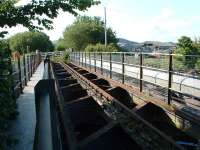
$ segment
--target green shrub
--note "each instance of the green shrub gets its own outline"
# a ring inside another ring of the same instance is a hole
[[[65,63],[68,63],[70,55],[69,56],[69,52],[65,52],[64,54],[64,58],[63,58]]]
[[[13,80],[11,74],[11,54],[7,41],[0,41],[0,83],[0,149],[4,149],[5,144],[8,143],[9,139],[7,133],[6,135],[6,131],[8,124],[9,120],[15,116],[16,114],[16,101],[12,93],[13,93],[11,88],[13,83]]]

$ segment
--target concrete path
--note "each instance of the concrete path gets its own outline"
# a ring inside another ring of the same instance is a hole
[[[15,120],[11,123],[11,126],[9,132],[12,136],[18,140],[17,144],[9,147],[8,146],[7,150],[32,150],[33,148],[34,139],[35,131],[36,118],[35,105],[35,101],[34,88],[35,86],[38,82],[40,80],[43,78],[44,66],[42,62],[38,67],[36,71],[31,78],[27,85],[24,89],[23,92],[17,100],[18,110],[19,114]]]

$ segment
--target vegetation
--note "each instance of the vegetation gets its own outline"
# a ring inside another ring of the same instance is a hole
[[[53,29],[52,23],[52,19],[56,18],[60,10],[71,13],[76,16],[78,11],[83,11],[92,6],[99,3],[99,1],[91,0],[58,0],[33,0],[27,4],[22,6],[15,6],[19,0],[0,0],[0,28],[4,28],[6,30],[0,32],[0,38],[4,38],[7,33],[6,28],[13,27],[13,26],[22,25],[30,30],[38,31],[44,28],[49,29]],[[11,90],[12,83],[11,70],[11,53],[9,45],[6,41],[0,41],[0,75],[1,79],[0,86],[0,149],[4,149],[5,145],[8,141],[6,130],[9,118],[16,112],[16,103]],[[20,38],[15,39],[14,38],[10,40],[11,48],[14,50],[18,50],[22,52],[22,49],[26,49],[25,45],[22,41],[27,42],[26,44],[30,46],[30,51],[37,49],[43,50],[47,50],[47,47],[43,47],[42,43],[40,48],[34,46],[39,43],[34,40],[29,38],[25,40],[22,37],[20,42]],[[36,32],[32,33],[25,33],[28,34],[34,34],[33,38],[37,38],[34,36],[39,36],[46,37],[43,33]],[[21,33],[17,36],[21,37]],[[42,42],[47,42],[48,40],[44,41]]]
[[[24,33],[19,33],[13,36],[9,39],[9,43],[11,50],[16,51],[16,50],[20,52],[22,55],[23,51],[23,50],[27,50],[27,45],[30,52],[37,50],[42,51],[52,51],[54,50],[54,46],[52,42],[51,42],[49,38],[45,33],[39,32],[22,32]]]
[[[67,49],[67,47],[64,40],[61,38],[56,42],[55,46],[55,50],[59,51],[63,51]]]
[[[112,43],[108,44],[105,48],[105,46],[106,45],[102,44],[99,43],[94,45],[90,44],[85,48],[85,51],[90,52],[115,52],[119,50],[118,46],[115,44]]]
[[[7,136],[6,131],[9,119],[13,117],[16,113],[16,102],[14,96],[11,94],[13,93],[11,88],[12,86],[11,68],[11,60],[7,58],[10,58],[10,52],[8,44],[8,42],[4,40],[1,40],[0,43],[0,149],[3,149],[4,145],[8,142],[9,138]]]
[[[52,22],[53,24],[52,19],[56,18],[60,12],[57,11],[61,10],[65,12],[68,12],[74,15],[78,15],[78,11],[82,11],[86,10],[93,5],[99,4],[99,1],[93,0],[84,0],[79,1],[75,0],[39,0],[41,1],[33,0],[28,4],[21,6],[16,6],[18,0],[1,0],[0,3],[0,27],[11,27],[15,26],[19,24],[24,26],[31,30],[42,30],[44,27],[48,29],[53,29]],[[4,36],[7,32],[8,31],[3,31],[1,32],[0,33],[0,37],[4,37]]]
[[[176,51],[175,49],[175,53],[184,55],[185,56],[175,57],[179,60],[183,62],[185,66],[189,69],[194,69],[198,61],[198,57],[195,57],[194,55],[198,55],[200,55],[200,44],[197,40],[196,42],[192,41],[189,37],[183,36],[178,40]],[[188,55],[193,55],[192,57]]]
[[[79,16],[74,22],[74,23],[66,28],[63,35],[64,38],[63,39],[65,47],[72,48],[79,51],[79,50],[83,50],[82,51],[90,44],[94,44],[92,45],[99,43],[103,44],[104,42],[104,24],[102,20],[98,17]],[[111,43],[117,44],[117,39],[115,34],[110,27],[107,30],[107,34],[108,44]]]

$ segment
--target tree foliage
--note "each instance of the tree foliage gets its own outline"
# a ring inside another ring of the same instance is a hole
[[[30,52],[33,51],[37,50],[44,51],[52,51],[54,50],[54,46],[52,42],[51,42],[49,38],[45,33],[39,32],[22,32],[24,33],[19,33],[13,36],[9,39],[9,43],[11,50],[15,51],[19,51],[22,55],[24,49],[26,53],[27,47],[28,45],[28,49]]]
[[[106,48],[104,44],[102,44],[99,43],[94,45],[90,44],[85,48],[85,51],[90,52],[114,52],[119,51],[119,49],[117,45],[112,43],[108,44]]]
[[[194,55],[199,55],[200,49],[197,47],[200,45],[192,41],[189,37],[185,36],[183,36],[179,39],[178,40],[177,47],[175,51],[175,53],[181,54],[184,56],[180,58],[182,59],[182,60],[187,67],[187,68],[194,69],[195,67],[196,62],[197,64],[198,58],[198,57],[191,56]]]
[[[95,44],[99,43],[103,44],[104,42],[104,24],[102,20],[98,17],[79,16],[74,22],[74,23],[66,28],[63,35],[64,37],[63,41],[64,40],[66,47],[72,48],[76,50],[83,50],[90,44]],[[108,44],[111,43],[117,43],[117,39],[115,33],[116,32],[113,32],[111,28],[108,28],[107,30],[107,34]]]
[[[6,133],[6,131],[8,124],[9,119],[16,113],[16,103],[15,99],[12,94],[12,90],[11,89],[13,82],[11,74],[11,68],[10,51],[9,47],[8,42],[4,40],[0,40],[0,149],[4,149],[5,144],[8,142],[8,137]]]
[[[63,51],[67,49],[67,47],[64,40],[61,38],[56,42],[55,47],[55,49],[58,51]]]
[[[53,24],[52,19],[56,18],[58,16],[59,10],[61,10],[65,12],[68,12],[74,15],[78,15],[78,11],[83,11],[92,6],[99,3],[99,1],[93,0],[33,0],[29,3],[25,5],[21,6],[17,6],[16,4],[19,0],[1,0],[0,3],[0,27],[11,27],[20,24],[27,28],[31,30],[40,30],[44,27],[48,29],[53,29],[52,22]],[[0,32],[0,36],[2,37],[8,32],[4,31]]]

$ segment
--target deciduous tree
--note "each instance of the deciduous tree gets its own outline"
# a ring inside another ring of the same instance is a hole
[[[24,33],[19,33],[13,36],[9,39],[9,44],[12,51],[19,51],[22,55],[24,49],[26,53],[28,51],[26,51],[28,47],[29,52],[37,50],[42,51],[52,51],[54,50],[54,46],[52,42],[51,42],[49,38],[45,33],[39,32],[22,32]]]
[[[19,24],[32,30],[40,30],[44,27],[48,29],[53,29],[52,22],[53,24],[52,19],[56,18],[58,15],[60,10],[71,13],[71,14],[76,15],[78,14],[78,11],[83,11],[92,6],[99,3],[99,1],[93,0],[33,0],[27,4],[26,5],[18,6],[16,5],[19,0],[1,0],[0,3],[0,27],[11,27],[15,26]],[[6,31],[2,31],[4,32],[0,32],[0,36],[2,37],[8,32]]]
[[[64,38],[64,42],[66,45],[66,47],[72,48],[76,50],[83,50],[90,44],[95,44],[99,43],[103,44],[104,42],[104,24],[102,20],[98,17],[79,16],[74,22],[74,23],[66,28],[64,34],[63,33]],[[116,44],[118,40],[117,39],[114,31],[110,28],[108,28],[107,31],[107,36],[108,44],[111,43],[112,43]]]

